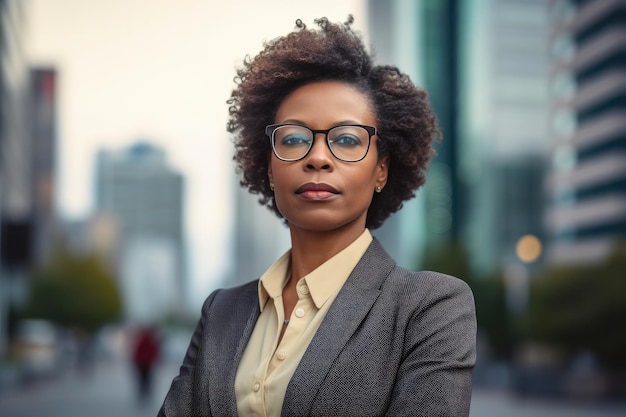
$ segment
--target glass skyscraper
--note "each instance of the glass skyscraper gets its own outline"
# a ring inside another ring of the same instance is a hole
[[[546,219],[551,235],[548,256],[551,263],[571,263],[599,261],[608,254],[616,240],[626,237],[626,2],[618,0],[588,1],[572,1],[561,0],[550,2],[550,15],[553,25],[550,49],[552,55],[551,90],[553,101],[551,124],[552,129],[551,166],[547,184],[550,197],[550,207]]]
[[[520,237],[530,234],[543,238],[542,216],[544,191],[542,180],[548,131],[547,58],[546,48],[549,23],[545,1],[480,0],[469,2],[455,0],[391,1],[370,0],[370,37],[375,51],[384,51],[380,61],[397,65],[428,91],[443,134],[443,141],[437,144],[437,153],[428,172],[426,185],[415,201],[407,204],[394,220],[381,229],[381,238],[392,251],[402,249],[392,254],[405,266],[418,268],[425,249],[459,243],[467,247],[474,270],[483,274],[517,261],[515,247]]]

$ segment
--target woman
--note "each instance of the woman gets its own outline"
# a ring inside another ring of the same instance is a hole
[[[431,144],[439,132],[425,93],[394,67],[374,66],[359,37],[350,28],[351,21],[337,25],[320,18],[317,29],[308,29],[298,20],[296,31],[266,44],[263,51],[238,71],[237,86],[232,94],[228,130],[235,134],[236,160],[243,178],[241,183],[284,220],[290,231],[292,248],[267,270],[260,280],[235,288],[216,291],[208,297],[178,376],[174,379],[159,416],[371,416],[394,415],[419,416],[468,416],[471,391],[471,373],[475,359],[475,315],[472,295],[466,284],[456,278],[432,272],[410,272],[396,265],[368,230],[377,227],[424,183],[424,171],[433,152]]]

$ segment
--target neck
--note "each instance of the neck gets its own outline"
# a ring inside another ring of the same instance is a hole
[[[317,232],[305,231],[298,229],[290,228],[291,240],[292,245],[291,252],[291,280],[295,282],[311,272],[355,241],[365,230],[364,226],[360,228],[352,228],[346,231],[341,230],[330,232]]]

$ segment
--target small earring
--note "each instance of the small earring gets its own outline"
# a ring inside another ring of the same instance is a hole
[[[274,184],[272,183],[269,184],[271,190],[274,191]]]
[[[382,189],[381,186],[377,186],[376,188],[376,192],[379,193],[383,190]]]

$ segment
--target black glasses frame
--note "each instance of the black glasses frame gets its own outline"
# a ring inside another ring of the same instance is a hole
[[[334,126],[328,129],[322,130],[315,130],[299,124],[273,124],[266,126],[265,133],[269,138],[274,155],[280,160],[288,162],[295,162],[304,159],[310,152],[313,146],[315,135],[320,134],[324,134],[327,146],[333,156],[337,159],[344,162],[358,162],[364,159],[367,155],[370,148],[372,136],[377,135],[378,133],[376,128],[372,126],[356,124],[345,124]],[[331,130],[343,127],[357,127],[362,128],[368,132],[368,142],[366,152],[361,158],[353,160],[348,160],[338,157],[334,152],[328,140],[328,134]],[[305,153],[299,158],[284,158],[279,156],[275,148],[274,134],[277,129],[285,126],[297,126],[311,131],[313,135],[313,139],[309,145],[309,147]]]

